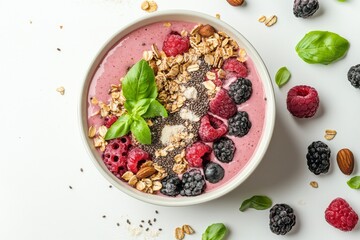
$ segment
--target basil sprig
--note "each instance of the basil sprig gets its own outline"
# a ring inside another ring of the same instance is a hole
[[[168,115],[166,110],[161,103],[156,100],[158,94],[153,70],[145,60],[140,60],[130,69],[122,82],[122,88],[123,94],[126,99],[124,106],[127,111],[127,113],[121,116],[108,130],[105,136],[105,141],[123,136],[127,134],[131,131],[137,140],[142,144],[151,144],[151,132],[144,118],[150,118],[158,116],[167,117]]]
[[[270,208],[272,205],[272,201],[269,197],[265,196],[256,195],[252,197],[243,201],[242,205],[241,203],[240,211],[242,211],[242,212],[249,208],[253,208],[257,210],[264,210]]]
[[[311,64],[318,63],[327,65],[345,56],[345,55],[348,50],[350,45],[348,41],[344,38],[335,33],[330,32],[326,31],[311,31],[304,36],[297,45],[295,49],[299,56],[306,62]]]
[[[227,233],[227,229],[225,225],[222,223],[216,223],[207,227],[206,231],[202,234],[202,240],[223,240],[225,237]]]
[[[353,189],[360,189],[360,176],[357,176],[353,177],[349,180],[347,182],[348,186]]]

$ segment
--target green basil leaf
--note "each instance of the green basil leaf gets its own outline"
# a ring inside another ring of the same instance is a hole
[[[162,104],[156,100],[153,100],[149,106],[146,112],[141,116],[144,118],[150,118],[158,116],[167,117],[168,115],[167,111],[166,110]]]
[[[270,208],[272,205],[272,201],[269,197],[265,196],[256,195],[252,197],[243,201],[242,205],[241,203],[240,211],[242,211],[242,212],[249,208],[253,208],[257,210],[264,210]]]
[[[357,176],[353,177],[348,181],[347,182],[348,186],[353,189],[360,189],[360,176]]]
[[[327,65],[341,58],[345,55],[348,50],[350,45],[348,41],[344,38],[335,33],[330,32],[326,31],[311,31],[305,35],[301,41],[297,44],[296,49],[298,54],[305,62],[313,64],[314,63],[318,63]]]
[[[131,125],[130,129],[132,133],[138,141],[142,144],[151,144],[151,133],[149,128],[146,122],[143,118],[139,117],[136,117]]]
[[[108,130],[105,136],[105,140],[108,140],[124,136],[125,135],[130,131],[130,126],[133,120],[131,118],[128,114],[123,114],[125,115],[120,116],[115,123],[114,122]]]
[[[135,64],[128,72],[122,82],[122,88],[124,97],[129,100],[137,101],[144,98],[157,98],[157,90],[154,73],[148,63],[144,60],[141,60]]]
[[[202,240],[223,240],[226,234],[227,234],[227,230],[226,226],[222,223],[216,223],[207,227],[206,231],[202,234]]]
[[[145,98],[137,101],[127,100],[126,101],[124,105],[126,110],[128,111],[130,115],[137,115],[141,116],[142,114],[146,113],[152,101],[154,101],[154,99],[149,98]]]
[[[280,68],[277,72],[275,76],[275,80],[276,84],[280,87],[284,86],[289,80],[291,76],[291,74],[288,69],[284,66],[285,67]]]

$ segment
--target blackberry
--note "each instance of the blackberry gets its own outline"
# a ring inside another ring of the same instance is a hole
[[[204,192],[204,191],[206,187],[206,183],[204,177],[198,169],[193,169],[183,174],[182,179],[182,188],[180,192],[181,196],[195,196],[199,195]]]
[[[238,78],[235,82],[231,83],[229,87],[229,94],[236,104],[239,104],[243,103],[248,100],[251,96],[252,92],[252,85],[251,81],[245,78]]]
[[[218,160],[224,163],[228,163],[232,161],[234,156],[234,153],[236,149],[235,145],[233,141],[227,137],[222,137],[214,142],[213,146],[213,150],[215,155]]]
[[[211,183],[216,183],[223,179],[224,175],[224,169],[218,164],[213,162],[209,162],[205,165],[204,170],[205,179]]]
[[[249,131],[252,125],[249,119],[248,113],[244,111],[239,111],[235,116],[231,117],[228,121],[229,135],[232,135],[238,137],[242,137],[246,135]]]
[[[173,174],[168,176],[162,180],[162,187],[160,191],[161,193],[165,195],[174,197],[178,195],[180,193],[181,187],[181,181],[177,175]]]
[[[320,141],[316,141],[311,143],[308,147],[308,152],[306,156],[307,160],[307,164],[310,171],[314,173],[315,175],[319,175],[321,173],[327,173],[329,169],[330,165],[330,156],[331,152],[328,146],[324,143]]]
[[[289,205],[285,204],[276,204],[270,209],[270,213],[269,215],[270,221],[269,225],[272,232],[278,235],[284,235],[288,233],[296,223],[296,217],[293,210]]]
[[[360,88],[360,64],[357,65],[353,66],[349,69],[349,70],[347,75],[348,79],[353,87],[358,88]]]
[[[312,16],[319,8],[319,4],[318,0],[296,0],[294,1],[293,12],[296,17],[306,18]]]

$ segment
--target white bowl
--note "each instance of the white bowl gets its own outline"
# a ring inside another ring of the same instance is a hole
[[[82,88],[79,110],[79,117],[81,128],[81,134],[86,148],[95,166],[110,183],[125,193],[142,201],[154,204],[166,206],[184,206],[202,203],[212,200],[224,195],[237,187],[249,177],[261,161],[267,149],[272,136],[275,119],[275,102],[272,84],[267,70],[261,58],[252,45],[239,32],[229,25],[224,22],[217,19],[215,17],[192,11],[173,10],[171,11],[165,11],[151,14],[125,26],[108,41],[101,49],[94,60],[89,69]],[[109,50],[122,38],[129,33],[145,25],[161,21],[177,21],[186,21],[209,24],[217,29],[225,32],[231,37],[236,40],[241,47],[245,49],[248,55],[253,61],[263,85],[264,90],[267,100],[263,132],[256,150],[247,164],[234,178],[222,186],[214,190],[195,197],[166,197],[159,195],[154,195],[143,193],[129,186],[125,183],[118,179],[107,169],[98,153],[94,147],[91,139],[87,137],[88,132],[87,113],[87,99],[89,86],[93,76],[99,65]]]

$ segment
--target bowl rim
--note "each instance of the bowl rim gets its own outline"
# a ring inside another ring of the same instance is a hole
[[[95,166],[104,177],[113,185],[128,195],[144,202],[162,206],[189,206],[210,201],[225,195],[236,188],[250,176],[262,160],[269,146],[273,133],[275,122],[276,112],[273,85],[268,71],[263,60],[250,42],[237,30],[225,22],[214,17],[200,12],[188,10],[168,10],[157,12],[134,20],[122,27],[105,42],[97,52],[88,68],[80,90],[81,92],[78,104],[78,121],[80,125],[80,135],[86,150]],[[88,131],[87,126],[87,103],[88,89],[95,70],[106,54],[122,37],[134,30],[145,25],[161,21],[174,21],[178,20],[183,21],[189,19],[184,21],[192,21],[205,22],[214,26],[221,26],[221,28],[226,29],[228,35],[241,40],[242,45],[251,56],[261,80],[267,100],[265,115],[265,120],[262,135],[259,140],[257,148],[254,152],[249,161],[242,169],[240,174],[234,176],[230,181],[220,188],[205,194],[194,197],[177,197],[173,198],[143,193],[133,188],[128,187],[124,187],[116,177],[108,171],[102,161],[99,163],[99,156],[95,156],[95,149],[91,143],[91,139],[87,135]]]

